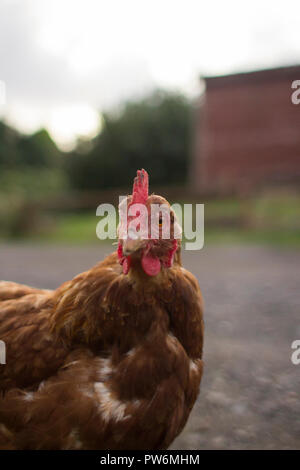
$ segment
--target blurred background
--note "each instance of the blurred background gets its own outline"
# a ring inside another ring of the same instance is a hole
[[[205,204],[205,245],[202,251],[184,253],[185,266],[197,275],[206,301],[205,373],[200,397],[185,430],[173,445],[176,449],[229,448],[300,448],[300,368],[291,363],[291,342],[300,338],[299,304],[300,216],[300,106],[292,102],[293,82],[300,79],[300,4],[296,1],[279,2],[273,1],[229,2],[171,1],[158,2],[79,0],[1,0],[0,9],[0,278],[52,288],[95,263],[112,250],[111,241],[99,241],[96,236],[96,207],[103,202],[117,203],[119,195],[129,193],[136,169],[144,167],[149,172],[151,190],[179,203],[196,202]]]

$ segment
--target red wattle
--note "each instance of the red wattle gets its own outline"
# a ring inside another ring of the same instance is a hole
[[[117,254],[119,259],[119,263],[122,265],[123,271],[124,274],[128,274],[129,270],[130,270],[131,260],[130,256],[125,257],[123,253],[123,250],[121,242],[119,241],[118,245]]]
[[[159,258],[152,256],[148,254],[143,254],[141,262],[143,269],[146,274],[150,276],[154,276],[158,274],[159,273],[161,268],[161,264]]]
[[[178,247],[178,243],[176,239],[174,239],[173,242],[173,246],[171,250],[169,251],[167,260],[166,261],[164,264],[166,267],[171,267],[173,263],[175,253]]]
[[[129,270],[130,270],[131,260],[129,256],[127,257],[125,257],[122,264],[123,270],[123,272],[125,275],[128,274]]]
[[[122,263],[122,260],[124,256],[123,255],[123,250],[121,242],[119,240],[118,246],[117,253],[120,263]]]

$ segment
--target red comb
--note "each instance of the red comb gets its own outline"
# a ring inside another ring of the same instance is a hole
[[[143,169],[137,171],[137,175],[134,179],[132,196],[132,200],[131,204],[139,203],[144,204],[145,204],[148,198],[149,182],[148,172]]]

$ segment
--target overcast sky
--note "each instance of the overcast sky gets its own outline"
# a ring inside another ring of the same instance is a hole
[[[0,0],[0,79],[6,84],[6,103],[0,110],[7,121],[26,133],[45,126],[60,145],[69,145],[79,135],[93,135],[99,127],[98,112],[116,105],[126,98],[141,96],[158,86],[179,89],[191,95],[200,91],[198,77],[202,74],[221,74],[288,64],[300,63],[300,1],[253,0],[246,2],[239,0],[158,0]]]

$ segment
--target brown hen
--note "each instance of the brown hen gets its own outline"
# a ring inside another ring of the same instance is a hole
[[[156,237],[120,238],[125,226],[120,225],[118,250],[96,266],[66,282],[54,291],[36,289],[10,282],[0,282],[0,339],[6,344],[6,365],[0,365],[0,449],[166,449],[183,428],[198,394],[202,371],[203,322],[202,317],[202,298],[196,278],[181,266],[180,243],[175,237],[176,216],[170,209],[170,237],[163,240],[160,227]],[[144,203],[149,215],[151,204],[169,204],[161,196],[148,195],[148,175],[143,169],[135,179],[133,193],[120,208],[128,215],[128,223],[135,218],[129,210],[136,203]]]

